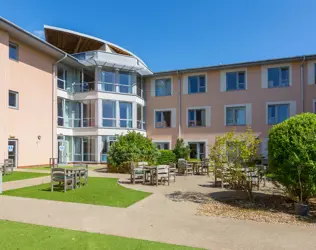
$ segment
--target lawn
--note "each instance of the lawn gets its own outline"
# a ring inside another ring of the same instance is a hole
[[[154,250],[162,249],[169,250],[192,249],[194,248],[148,241],[101,234],[83,232],[36,225],[13,222],[0,220],[0,233],[1,250],[8,250],[14,249],[33,250],[41,249],[52,250],[66,249],[87,250],[107,249],[116,250],[143,250],[147,249]]]
[[[99,205],[119,207],[127,207],[144,198],[150,195],[150,193],[143,192],[130,189],[123,187],[117,183],[118,179],[113,178],[89,177],[88,184],[79,188],[73,190],[69,190],[65,193],[61,191],[50,192],[50,183],[6,191],[2,193],[6,195],[24,197],[59,201],[81,203]]]
[[[50,171],[50,166],[43,166],[39,167],[33,167],[27,168],[25,169],[38,170],[43,170]],[[88,165],[89,170],[93,170],[105,168],[107,166],[99,165]],[[71,167],[70,165],[69,167]]]
[[[49,174],[41,173],[21,172],[18,172],[14,171],[12,174],[3,176],[3,182],[7,182],[12,181],[21,180],[33,178],[46,176]]]

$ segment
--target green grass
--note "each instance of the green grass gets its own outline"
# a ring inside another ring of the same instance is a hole
[[[33,167],[27,168],[25,169],[38,170],[43,170],[50,171],[50,167],[48,166],[42,166],[40,167]],[[92,165],[88,165],[89,170],[93,170],[105,168],[107,166],[99,165],[98,166]],[[70,165],[69,167],[71,167]]]
[[[4,175],[3,178],[3,182],[7,182],[12,181],[21,180],[33,178],[46,176],[49,174],[41,173],[21,172],[18,172],[14,171],[12,174],[8,175]]]
[[[88,181],[88,185],[83,186],[79,188],[73,190],[69,190],[65,193],[60,190],[52,192],[50,190],[50,184],[44,184],[12,190],[5,191],[3,194],[6,195],[24,197],[59,201],[81,203],[99,205],[119,207],[127,207],[144,198],[150,195],[150,193],[143,192],[130,189],[123,187],[117,183],[118,179],[112,178],[90,177]]]
[[[50,250],[54,250],[65,249],[70,250],[74,249],[79,250],[99,250],[103,249],[120,250],[146,250],[144,249],[153,250],[163,249],[168,250],[176,250],[195,249],[188,247],[180,246],[148,241],[101,234],[83,232],[36,225],[13,222],[0,220],[0,235],[1,249],[4,250],[18,249],[29,250],[37,250],[41,249]]]

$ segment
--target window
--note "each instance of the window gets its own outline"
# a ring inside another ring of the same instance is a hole
[[[137,128],[140,129],[144,130],[145,129],[144,114],[144,107],[139,104],[137,104]]]
[[[227,107],[226,110],[226,125],[246,125],[246,107],[242,106],[240,107]]]
[[[132,93],[132,84],[131,80],[132,76],[130,73],[126,72],[120,72],[119,75],[119,92],[122,93]]]
[[[58,98],[57,101],[58,118],[58,126],[64,126],[64,103],[62,98]]]
[[[268,71],[268,88],[281,87],[288,87],[289,85],[289,67],[280,67],[276,68],[269,68]]]
[[[115,136],[102,136],[103,147],[101,153],[102,151],[101,157],[101,161],[103,162],[107,162],[107,155],[109,151],[111,146],[117,141],[117,137]]]
[[[67,72],[67,70],[61,67],[58,67],[57,74],[57,86],[60,90],[61,89],[65,90],[66,88]]]
[[[190,142],[188,143],[190,150],[190,158],[193,159],[199,159],[201,160],[205,158],[205,143],[203,142]]]
[[[81,103],[79,102],[74,102],[73,105],[74,121],[74,127],[81,127],[81,116],[82,118],[81,109],[82,111],[81,107]]]
[[[83,127],[94,127],[95,125],[95,111],[96,109],[95,104],[95,100],[84,100],[86,101],[82,101],[82,118],[83,116],[82,123]]]
[[[9,90],[9,97],[8,104],[10,108],[16,108],[17,110],[18,106],[18,92],[13,91]]]
[[[116,91],[115,82],[115,72],[111,71],[102,71],[101,74],[101,80],[102,88],[100,88],[104,91],[109,91],[113,92]]]
[[[156,111],[155,116],[156,121],[155,122],[155,127],[158,128],[170,128],[171,126],[171,111]]]
[[[171,78],[167,78],[165,79],[156,79],[155,82],[155,96],[170,96],[171,94]]]
[[[206,114],[205,109],[193,109],[188,111],[188,126],[191,127],[199,127],[204,126],[206,125],[205,120],[206,122]]]
[[[103,127],[116,127],[116,102],[114,101],[103,100],[102,102],[102,106],[103,122],[102,121]]]
[[[268,105],[268,124],[271,125],[279,123],[289,118],[289,104],[278,104],[276,105]]]
[[[188,93],[190,94],[197,93],[201,93],[206,92],[205,77],[204,75],[200,76],[189,76],[188,79]]]
[[[245,85],[245,72],[227,72],[226,75],[226,91],[235,90],[243,90],[246,88]]]
[[[120,127],[125,128],[132,128],[132,103],[124,102],[119,102],[120,118]]]
[[[11,42],[9,42],[9,58],[14,60],[18,61],[19,57],[18,59],[18,45]]]
[[[169,142],[154,142],[154,143],[157,147],[159,150],[169,150]]]

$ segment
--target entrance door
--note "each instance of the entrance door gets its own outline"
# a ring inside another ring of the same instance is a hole
[[[8,140],[8,159],[12,159],[13,161],[14,167],[17,167],[17,163],[18,163],[17,159],[18,153],[18,145],[17,140]]]
[[[190,158],[197,159],[203,160],[201,159],[205,158],[205,143],[203,142],[189,142],[190,152]]]
[[[59,140],[61,141],[58,141],[58,163],[62,164],[66,164],[68,161],[68,151],[69,153],[68,146],[68,141],[63,140]]]

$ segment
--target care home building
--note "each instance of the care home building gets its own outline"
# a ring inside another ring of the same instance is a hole
[[[101,39],[73,31],[45,25],[45,41],[40,39],[5,19],[0,17],[0,107],[2,118],[0,122],[0,162],[7,158],[12,158],[17,166],[47,165],[50,157],[57,157],[60,163],[80,162],[101,163],[106,162],[109,148],[119,135],[134,130],[150,137],[159,149],[172,149],[177,138],[182,138],[191,147],[191,158],[202,158],[208,155],[208,146],[213,144],[216,136],[236,128],[237,132],[245,131],[248,124],[262,141],[261,152],[267,156],[267,135],[270,127],[298,113],[307,112],[315,112],[316,90],[315,74],[316,55],[310,55],[214,66],[153,73],[141,59],[131,52],[117,45]]]

